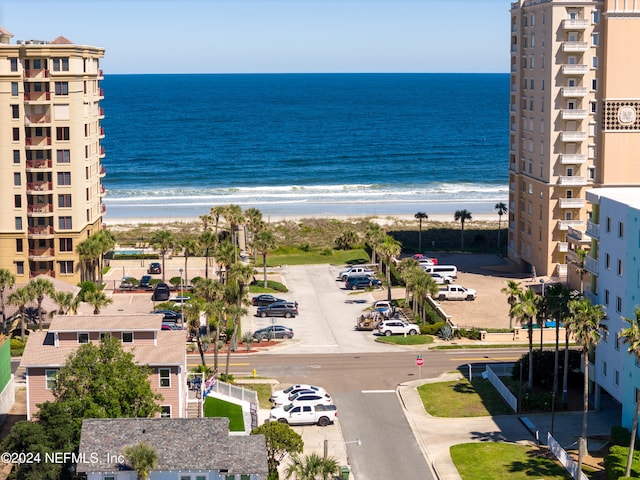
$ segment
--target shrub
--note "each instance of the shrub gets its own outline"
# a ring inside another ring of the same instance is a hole
[[[80,288],[80,292],[78,293],[78,297],[81,301],[85,301],[85,296],[89,293],[94,292],[98,292],[98,287],[94,282],[90,281],[85,281],[78,284]]]
[[[26,342],[27,336],[24,341],[18,338],[12,338],[10,341],[10,355],[13,356],[21,356],[24,350]]]
[[[534,386],[548,389],[552,388],[555,352],[550,350],[541,352],[538,350],[533,350],[533,361],[534,373],[533,380]],[[580,371],[581,359],[581,352],[577,350],[569,350],[569,366],[568,379],[569,383],[577,383],[581,384],[582,374]],[[517,381],[520,376],[520,363],[522,363],[522,372],[528,372],[528,353],[525,353],[514,365],[512,373],[512,378]],[[564,351],[559,351],[558,379],[563,378],[564,366]],[[536,372],[550,372],[549,375],[536,374]]]
[[[327,248],[322,249],[320,253],[324,256],[331,256],[334,254],[334,250],[330,248],[327,247]]]
[[[521,406],[523,411],[550,411],[552,403],[552,394],[545,392],[541,393],[531,392],[524,392],[522,398],[522,402]]]
[[[275,291],[284,293],[288,292],[288,288],[282,283],[271,280],[267,280],[267,289],[275,290]],[[262,288],[264,283],[263,280],[256,280],[251,283],[251,286],[254,286]]]
[[[476,329],[477,328],[473,328],[471,329],[457,329],[455,332],[455,336],[459,338],[467,338],[473,340],[480,340],[481,336],[480,334],[480,330]]]
[[[625,477],[626,464],[629,451],[628,447],[614,445],[610,448],[609,453],[604,460],[605,469],[608,479],[617,480],[629,478],[638,478],[640,475],[640,453],[634,452],[631,468],[631,477]]]
[[[421,325],[421,333],[424,334],[431,335],[435,335],[447,324],[444,322],[437,322],[437,323]]]
[[[626,447],[630,446],[631,435],[630,431],[626,428],[621,426],[613,426],[611,432],[611,444]],[[635,446],[638,446],[637,442]]]

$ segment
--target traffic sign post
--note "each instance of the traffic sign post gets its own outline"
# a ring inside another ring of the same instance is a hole
[[[421,379],[421,368],[424,364],[424,360],[422,356],[420,355],[419,354],[416,358],[415,362],[418,368],[418,375],[420,381]]]

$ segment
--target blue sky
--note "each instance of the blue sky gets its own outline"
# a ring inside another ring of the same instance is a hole
[[[63,35],[75,43],[95,45],[106,49],[106,57],[100,62],[105,73],[217,73],[334,72],[509,72],[509,0],[3,0],[0,4],[0,25],[14,34],[13,41],[30,39],[47,40]]]

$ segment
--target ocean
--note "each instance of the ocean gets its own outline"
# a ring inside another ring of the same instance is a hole
[[[103,81],[105,120],[104,157],[107,220],[162,217],[192,218],[209,211],[212,206],[232,203],[260,209],[264,215],[331,215],[445,213],[464,208],[473,213],[492,213],[496,202],[508,202],[509,74],[274,74],[106,75]]]

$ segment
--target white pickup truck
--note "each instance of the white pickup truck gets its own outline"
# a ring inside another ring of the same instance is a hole
[[[289,404],[282,407],[275,407],[271,409],[269,420],[294,425],[316,424],[320,426],[326,426],[332,424],[337,417],[337,410],[335,405],[301,405]]]
[[[438,298],[439,301],[446,300],[475,300],[476,296],[476,290],[463,287],[459,285],[453,285],[444,285],[439,287]]]
[[[358,275],[362,275],[373,276],[375,275],[375,271],[365,266],[351,266],[345,270],[341,271],[338,275],[337,279],[339,280],[346,281],[349,276]]]

